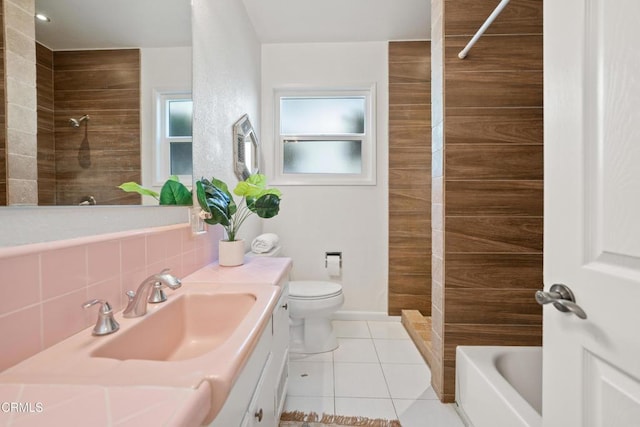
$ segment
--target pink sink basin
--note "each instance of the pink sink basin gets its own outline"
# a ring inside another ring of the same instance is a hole
[[[121,332],[103,345],[97,348],[91,353],[91,357],[97,357],[124,360],[178,361],[194,358],[215,349],[227,341],[256,302],[256,296],[248,293],[223,293],[210,295],[184,294],[166,303],[165,307],[147,315],[144,319],[134,326]]]

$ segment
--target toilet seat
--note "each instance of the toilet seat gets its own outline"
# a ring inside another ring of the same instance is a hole
[[[342,294],[342,286],[336,283],[324,281],[291,281],[289,284],[289,299],[308,300],[319,300],[331,298]]]

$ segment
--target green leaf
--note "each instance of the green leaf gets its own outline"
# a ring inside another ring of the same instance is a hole
[[[144,196],[149,196],[154,197],[157,201],[159,198],[159,194],[152,190],[146,188],[135,182],[126,182],[117,187],[126,192],[134,192]]]
[[[279,212],[280,196],[273,194],[266,194],[255,200],[251,200],[251,204],[249,204],[249,199],[247,199],[247,206],[252,212],[256,213],[259,217],[264,218],[271,218],[277,215]]]
[[[161,190],[159,199],[160,205],[192,205],[192,193],[183,184],[178,181],[176,176],[172,176],[166,181]],[[171,178],[176,178],[175,180]]]
[[[208,205],[207,200],[207,196],[204,189],[203,182],[199,180],[200,181],[196,181],[196,194],[198,202],[201,208],[205,211],[209,213],[211,213],[211,211]]]
[[[224,226],[229,226],[231,217],[236,210],[235,203],[226,189],[226,185],[222,182],[213,178],[212,181],[203,178],[196,182],[196,192],[198,201],[203,210],[211,213],[212,218],[204,220],[209,224],[220,224]]]

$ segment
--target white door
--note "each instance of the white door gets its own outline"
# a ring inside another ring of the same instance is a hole
[[[544,274],[545,292],[555,283],[564,283],[573,291],[578,305],[583,308],[588,317],[584,321],[571,313],[562,313],[549,304],[544,306],[543,365],[543,418],[545,427],[599,426],[608,427],[640,427],[640,0],[544,0],[545,144],[545,223]]]

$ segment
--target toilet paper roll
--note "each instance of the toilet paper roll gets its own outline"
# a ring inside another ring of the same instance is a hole
[[[341,257],[337,255],[330,255],[326,257],[326,268],[329,275],[330,276],[338,276],[341,274],[341,270],[340,261]]]

